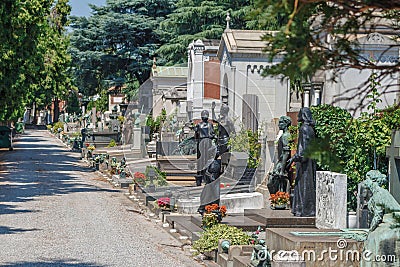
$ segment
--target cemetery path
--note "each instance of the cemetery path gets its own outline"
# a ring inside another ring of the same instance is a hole
[[[85,167],[78,154],[70,151],[59,141],[55,139],[46,131],[31,131],[25,133],[15,145],[14,151],[0,150],[0,266],[199,266],[203,266],[186,255],[179,247],[180,243],[159,226],[147,220],[141,215],[126,210],[132,206],[132,202],[124,196],[120,190],[114,189],[107,183],[98,178],[98,174]]]

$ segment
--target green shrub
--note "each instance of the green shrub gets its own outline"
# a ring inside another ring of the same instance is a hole
[[[107,146],[108,147],[115,147],[116,145],[116,141],[113,139],[112,138]]]
[[[232,245],[246,245],[250,244],[250,237],[247,233],[240,229],[235,227],[224,224],[217,224],[203,232],[198,240],[193,243],[193,249],[197,250],[197,254],[200,253],[209,252],[214,250],[218,248],[218,243],[220,239],[225,239],[230,241]]]
[[[53,128],[52,129],[53,133],[58,133],[58,129],[60,128],[60,129],[64,130],[64,123],[62,122],[57,122],[53,124]]]
[[[385,148],[390,145],[391,139],[391,130],[400,127],[400,109],[396,108],[390,108],[386,110],[376,111],[370,114],[364,113],[358,118],[352,118],[351,114],[345,110],[338,107],[334,107],[329,105],[322,105],[310,108],[317,125],[315,127],[317,138],[310,150],[310,157],[317,161],[319,169],[339,172],[348,175],[348,210],[356,210],[357,200],[356,196],[358,183],[364,180],[367,172],[376,168],[383,173],[387,173],[387,166],[388,162],[386,156]]]
[[[252,130],[246,129],[242,127],[240,131],[230,138],[228,143],[231,148],[231,151],[242,152],[246,152],[248,155],[248,159],[247,166],[250,168],[257,168],[260,163],[261,159],[261,144],[259,141],[259,132],[253,132]]]

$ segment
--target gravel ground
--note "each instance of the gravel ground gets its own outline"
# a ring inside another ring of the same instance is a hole
[[[60,141],[51,137],[47,131],[32,131],[26,132],[15,145],[14,151],[0,150],[0,266],[145,266],[204,266],[189,257],[180,247],[180,243],[159,226],[136,213],[127,211],[133,204],[120,190],[114,189],[107,183],[101,180],[99,174],[85,167],[78,154],[68,151]]]

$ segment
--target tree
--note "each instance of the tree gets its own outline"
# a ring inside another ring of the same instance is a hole
[[[230,11],[231,25],[233,28],[242,29],[246,28],[246,16],[250,10],[251,0],[240,0],[232,1],[222,0],[216,1],[194,0],[178,0],[176,6],[176,10],[168,16],[168,18],[161,23],[160,28],[164,43],[157,52],[169,64],[186,63],[187,58],[186,53],[189,43],[197,39],[220,39],[221,35],[226,27],[226,20],[227,11]]]
[[[309,79],[319,70],[327,70],[332,72],[333,80],[337,80],[341,72],[350,68],[375,70],[378,74],[377,82],[381,82],[387,77],[400,71],[400,64],[398,60],[392,64],[378,64],[376,60],[361,55],[361,46],[355,37],[358,33],[367,34],[382,30],[392,34],[395,43],[382,52],[381,58],[399,47],[400,3],[396,1],[366,1],[347,1],[337,0],[333,1],[311,0],[271,0],[265,1],[257,0],[256,7],[260,10],[264,10],[270,19],[282,18],[278,33],[264,35],[264,39],[271,44],[265,48],[271,60],[276,57],[282,57],[282,62],[266,70],[266,74],[283,74],[293,80],[301,77],[305,80]],[[363,89],[367,96],[370,92],[368,80],[360,83],[360,87],[348,89],[356,93]],[[384,88],[385,92],[396,90],[397,85],[391,85]]]
[[[122,81],[129,86],[137,87],[135,82],[142,83],[149,77],[153,56],[160,43],[159,36],[156,31],[158,25],[172,10],[174,1],[170,0],[155,1],[151,0],[108,0],[105,6],[99,7],[91,5],[93,15],[87,18],[83,17],[72,18],[71,48],[70,50],[73,57],[75,80],[76,84],[85,95],[91,95],[102,92],[110,83]],[[110,82],[105,85],[105,81]]]
[[[10,0],[0,2],[0,52],[0,121],[7,120],[14,120],[22,115],[24,106],[33,102],[48,104],[52,97],[47,94],[60,94],[65,88],[64,84],[68,81],[64,71],[69,62],[66,53],[66,40],[63,34],[64,27],[67,23],[67,19],[70,9],[66,0],[53,1],[49,0],[34,0],[30,1]]]

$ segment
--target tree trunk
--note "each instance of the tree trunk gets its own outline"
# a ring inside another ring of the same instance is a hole
[[[53,123],[54,123],[58,122],[59,114],[59,100],[56,96],[53,102],[54,104],[53,119]]]

